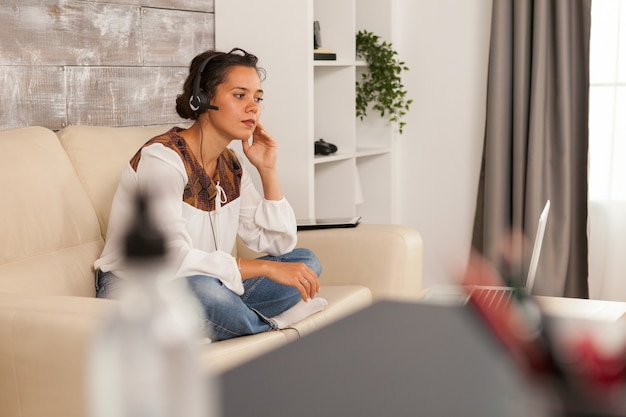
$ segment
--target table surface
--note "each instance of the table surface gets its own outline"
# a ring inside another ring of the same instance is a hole
[[[573,298],[542,296],[533,296],[546,314],[567,318],[596,320],[603,321],[622,321],[626,320],[626,302],[597,300]]]

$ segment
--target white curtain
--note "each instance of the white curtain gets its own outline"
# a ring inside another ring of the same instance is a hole
[[[626,0],[593,0],[592,5],[592,18],[590,51],[589,178],[589,284],[590,298],[626,301]]]

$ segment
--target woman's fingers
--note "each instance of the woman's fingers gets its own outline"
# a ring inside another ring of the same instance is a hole
[[[294,263],[272,262],[271,265],[273,266],[271,272],[267,276],[271,279],[280,284],[292,286],[298,290],[303,300],[307,301],[318,293],[320,287],[318,278],[314,271],[309,268],[305,263]]]
[[[295,286],[295,287],[299,292],[303,300],[308,301],[309,297],[308,291],[305,284],[304,283],[300,283],[300,284]]]
[[[303,278],[301,282],[300,280],[300,285],[298,286],[302,288],[301,292],[299,293],[304,294],[303,299],[303,300],[308,301],[309,298],[311,298],[310,291],[310,286],[307,280]]]
[[[315,273],[305,266],[306,270],[302,277],[300,283],[308,296],[305,300],[314,297],[319,291],[319,281]]]

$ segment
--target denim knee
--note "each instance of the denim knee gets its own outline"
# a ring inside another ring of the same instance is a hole
[[[96,273],[95,286],[96,294],[96,298],[119,299],[124,286],[124,282],[118,277],[111,272],[103,272],[99,270]]]
[[[303,262],[312,270],[314,271],[319,278],[322,272],[322,265],[320,261],[313,251],[309,249],[305,248],[297,248],[296,250],[302,252],[305,259]]]
[[[217,278],[203,275],[197,275],[186,278],[190,289],[200,303],[205,315],[205,322],[210,338],[215,341],[243,335],[258,333],[272,329],[273,323],[253,309],[246,305],[241,298],[226,287]]]
[[[234,293],[224,286],[222,282],[217,278],[204,275],[187,276],[187,281],[191,292],[197,297],[202,306],[225,306],[223,307],[238,305],[240,301],[239,297]]]
[[[274,259],[281,262],[293,262],[291,263],[301,262],[307,265],[311,270],[315,272],[318,277],[318,279],[322,272],[322,266],[320,261],[313,251],[307,248],[297,248],[293,250],[293,251],[275,258]]]

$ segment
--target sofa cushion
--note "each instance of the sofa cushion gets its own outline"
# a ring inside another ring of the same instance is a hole
[[[103,237],[105,237],[113,197],[118,185],[119,179],[125,166],[141,146],[151,138],[170,129],[173,125],[157,125],[144,127],[119,127],[70,126],[59,131],[57,135],[70,158],[87,193],[96,211],[101,228]]]
[[[224,340],[217,342],[207,344],[206,348],[202,350],[201,359],[203,368],[209,372],[217,375],[266,353],[278,347],[287,343],[287,331],[272,331]]]
[[[27,127],[0,132],[0,185],[3,195],[0,201],[0,228],[2,235],[0,242],[0,292],[91,296],[95,294],[93,272],[91,266],[103,248],[103,241],[97,219],[92,205],[75,173],[74,169],[53,131],[40,127]]]

